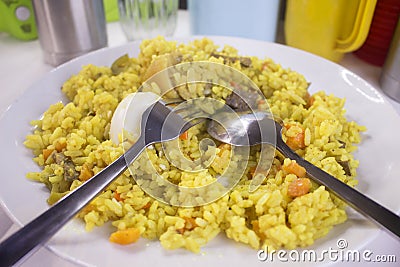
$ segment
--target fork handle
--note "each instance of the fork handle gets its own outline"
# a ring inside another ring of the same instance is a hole
[[[352,187],[337,179],[321,169],[317,167],[301,157],[288,147],[286,143],[281,138],[277,138],[277,149],[285,156],[295,161],[300,165],[305,168],[308,174],[316,182],[323,185],[338,197],[359,212],[387,230],[398,238],[400,238],[400,217],[394,213],[358,191]]]
[[[16,263],[21,259],[26,259],[31,255],[39,248],[38,244],[43,244],[47,241],[83,208],[105,188],[116,178],[125,171],[130,164],[139,156],[146,146],[144,138],[140,137],[138,141],[124,154],[100,172],[94,176],[75,190],[63,198],[53,206],[22,228],[9,237],[0,244],[0,266],[10,266]]]

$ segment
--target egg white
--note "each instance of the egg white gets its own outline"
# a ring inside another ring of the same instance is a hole
[[[113,143],[117,144],[121,143],[122,139],[123,132],[127,133],[131,139],[132,138],[134,142],[139,138],[140,134],[141,126],[140,128],[142,116],[145,110],[157,101],[159,100],[159,96],[151,92],[136,92],[128,95],[123,99],[117,107],[115,111],[111,120],[111,124],[109,134],[110,138]]]

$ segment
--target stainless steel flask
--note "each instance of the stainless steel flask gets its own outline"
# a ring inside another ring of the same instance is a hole
[[[398,102],[400,102],[400,17],[395,31],[395,33],[391,42],[390,50],[389,51],[383,67],[380,79],[380,84],[383,91],[389,96]]]
[[[87,52],[107,46],[107,40],[106,23],[104,11],[103,1],[97,0],[33,0],[33,6],[35,14],[39,39],[44,55],[44,61],[55,66]]]

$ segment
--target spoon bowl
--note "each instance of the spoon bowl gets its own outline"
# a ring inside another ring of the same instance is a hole
[[[276,141],[277,129],[279,133],[282,128],[280,124],[273,119],[271,114],[264,112],[253,112],[255,113],[243,112],[236,113],[230,112],[222,112],[215,114],[209,122],[207,131],[214,138],[222,142],[237,146],[244,146],[262,144],[260,143],[275,145]]]
[[[273,145],[281,153],[286,157],[296,161],[301,166],[305,168],[308,176],[317,183],[324,186],[334,194],[356,210],[400,239],[400,217],[394,213],[371,199],[345,183],[337,179],[323,170],[317,167],[301,157],[292,150],[282,139],[282,127],[281,123],[277,122],[270,113],[262,112],[245,112],[232,114],[224,113],[217,113],[208,124],[207,130],[210,135],[217,140],[236,146],[250,146],[263,143]]]

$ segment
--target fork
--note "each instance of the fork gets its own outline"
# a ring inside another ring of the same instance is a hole
[[[152,144],[171,140],[176,138],[201,121],[189,121],[185,115],[182,115],[182,109],[175,111],[168,107],[168,103],[157,101],[144,112],[142,116],[140,137],[126,152],[104,169],[83,184],[77,189],[70,193],[46,211],[9,237],[0,244],[0,262],[2,266],[11,266],[19,261],[27,258],[35,252],[39,247],[38,245],[43,244],[47,241],[116,178],[126,170],[135,160],[146,147]]]

